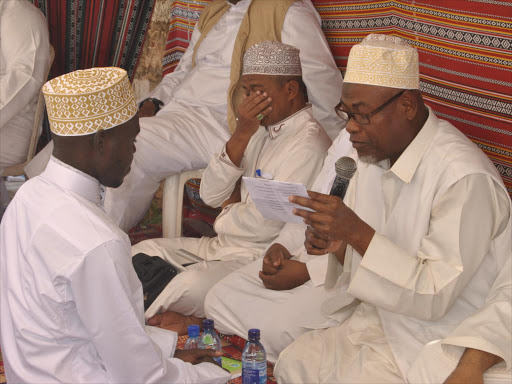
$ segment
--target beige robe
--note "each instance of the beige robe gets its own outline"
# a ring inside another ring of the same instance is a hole
[[[377,231],[363,258],[348,246],[343,270],[332,255],[326,285],[332,287],[332,297],[324,302],[323,311],[334,318],[345,317],[351,300],[362,302],[348,320],[337,327],[305,334],[282,352],[274,373],[281,382],[294,382],[302,373],[302,381],[325,382],[372,382],[404,382],[411,365],[427,343],[446,337],[463,321],[483,306],[491,285],[512,253],[512,233],[510,199],[496,170],[487,157],[458,130],[445,121],[437,119],[431,110],[429,118],[420,132],[392,167],[385,161],[375,165],[358,163],[358,170],[351,182],[346,197],[347,205]],[[321,356],[304,362],[300,360],[307,351],[323,346]]]

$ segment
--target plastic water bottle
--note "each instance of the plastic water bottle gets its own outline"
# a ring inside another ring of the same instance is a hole
[[[221,343],[220,339],[214,329],[214,320],[210,319],[204,319],[203,322],[203,333],[200,339],[199,348],[202,349],[212,349],[217,351],[221,351],[222,349]],[[221,357],[213,357],[213,360],[221,367]]]
[[[200,329],[198,325],[189,325],[188,328],[188,338],[185,344],[184,348],[185,350],[192,349],[198,349],[199,347],[200,342],[199,335]]]
[[[266,384],[267,380],[267,368],[266,353],[264,348],[260,342],[260,329],[250,329],[248,332],[248,338],[249,340],[245,346],[242,355],[242,384]]]

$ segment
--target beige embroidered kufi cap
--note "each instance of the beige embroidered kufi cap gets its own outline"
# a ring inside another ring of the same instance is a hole
[[[45,98],[51,131],[60,136],[79,136],[92,134],[101,130],[107,130],[123,124],[133,118],[137,112],[137,106],[132,88],[125,70],[117,67],[105,67],[79,70],[63,75],[48,81],[42,88]]]
[[[242,75],[253,74],[291,76],[302,76],[302,71],[298,48],[289,45],[274,41],[265,41],[254,45],[245,52],[243,59],[243,64]]]
[[[417,50],[401,38],[389,35],[375,34],[370,34],[362,40],[362,42],[352,47],[349,54],[346,73],[344,79],[344,83],[354,83],[380,86],[392,88],[409,89],[419,89],[419,63]]]

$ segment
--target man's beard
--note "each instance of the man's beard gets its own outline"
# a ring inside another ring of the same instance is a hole
[[[375,164],[379,162],[379,161],[375,155],[366,155],[364,156],[360,156],[359,159],[361,162],[369,164]]]

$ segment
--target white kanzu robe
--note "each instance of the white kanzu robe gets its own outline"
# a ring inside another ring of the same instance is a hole
[[[165,104],[155,117],[140,119],[141,132],[137,139],[137,149],[131,171],[120,188],[108,190],[105,205],[107,212],[123,230],[128,230],[141,219],[161,181],[167,177],[188,170],[205,168],[211,156],[219,151],[230,136],[227,124],[227,93],[229,85],[233,49],[241,22],[250,4],[251,0],[242,0],[227,11],[202,42],[197,52],[196,66],[192,67],[193,49],[201,34],[195,28],[190,44],[175,71],[167,75],[150,95],[162,100]],[[334,111],[334,107],[338,102],[341,94],[342,76],[335,63],[321,28],[320,17],[309,0],[299,0],[290,6],[284,20],[281,37],[283,43],[299,48],[304,81],[308,89],[309,102],[313,105],[313,114],[319,121],[331,138],[335,138],[344,126]]]
[[[388,160],[371,166],[358,161],[358,169],[351,182],[345,199],[348,206],[377,231],[362,259],[351,247],[347,248],[343,273],[335,257],[331,255],[326,287],[334,286],[331,297],[325,301],[322,308],[325,314],[337,318],[346,317],[347,303],[354,299],[362,301],[350,318],[337,327],[306,333],[281,353],[274,373],[281,382],[296,382],[299,377],[305,382],[363,382],[367,381],[404,382],[410,367],[426,344],[446,337],[463,321],[483,307],[490,289],[512,252],[512,234],[510,199],[496,170],[488,158],[458,130],[445,121],[436,118],[431,109],[429,118],[420,132],[390,169]],[[307,363],[301,361],[308,355]]]
[[[322,313],[321,306],[328,293],[324,288],[328,256],[312,256],[307,254],[304,245],[306,224],[287,223],[272,244],[279,243],[285,246],[296,259],[306,264],[311,280],[299,287],[286,291],[277,291],[266,289],[258,275],[262,268],[262,259],[260,258],[232,273],[217,283],[209,292],[205,301],[205,313],[208,318],[214,318],[216,329],[225,334],[235,334],[246,339],[248,330],[256,326],[261,330],[261,340],[267,353],[267,360],[275,362],[281,351],[299,336],[310,330],[337,325],[339,320],[330,318]],[[324,164],[311,189],[319,192],[328,194],[335,178],[335,162],[353,149],[347,138],[347,132],[343,130],[328,151]]]
[[[46,79],[50,63],[50,53],[48,27],[45,18],[39,10],[27,0],[19,1],[7,1],[0,1],[0,173],[6,167],[26,161],[34,120],[37,101],[40,89]]]
[[[258,258],[284,227],[284,222],[265,219],[256,208],[242,180],[241,187],[241,202],[227,205],[216,219],[214,228],[218,236],[211,238],[186,238],[147,240],[132,246],[132,255],[142,252],[152,256],[159,256],[169,261],[178,260],[175,254],[176,249],[182,248],[208,261],[208,265],[201,263],[190,266],[187,271],[181,273],[171,281],[146,312],[146,318],[165,310],[171,310],[188,315],[204,316],[204,299],[209,289],[226,275]],[[213,206],[219,206],[230,197],[237,181],[243,176],[254,177],[257,169],[277,180],[304,184],[308,189],[321,168],[331,140],[313,117],[310,105],[284,120],[267,128],[260,127],[251,139],[245,151],[240,167],[236,167],[231,161],[224,149],[212,157],[202,179],[200,193],[205,202]]]
[[[55,382],[72,383],[225,383],[230,375],[214,364],[204,363],[194,366],[173,357],[178,335],[172,332],[144,325],[142,287],[132,266],[129,239],[104,213],[103,204],[104,189],[97,180],[53,158],[44,173],[22,186],[9,206],[0,226],[0,326],[1,346],[8,382],[47,383]]]

